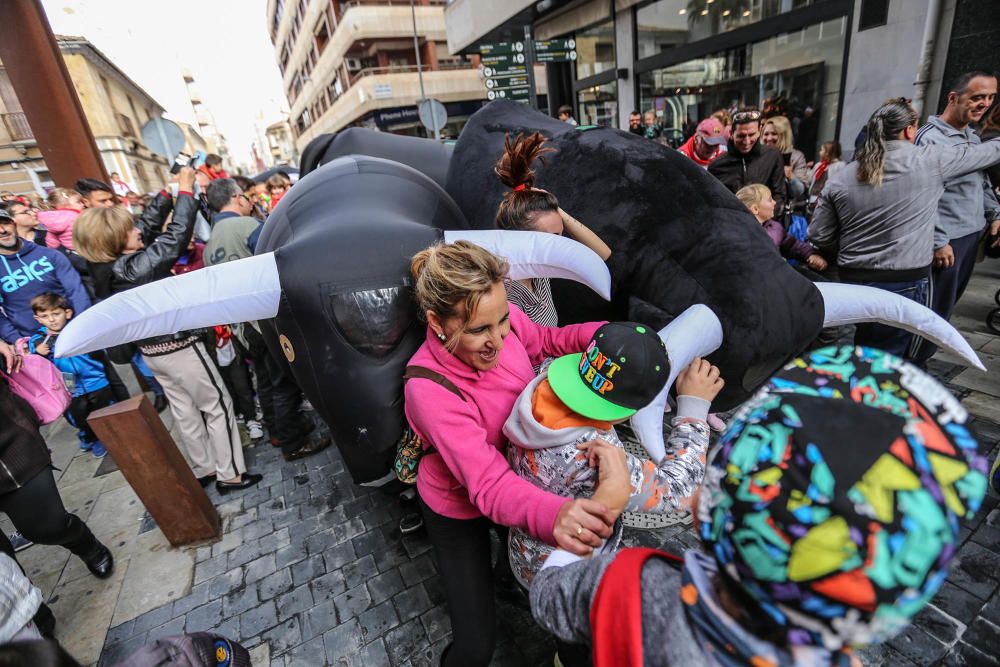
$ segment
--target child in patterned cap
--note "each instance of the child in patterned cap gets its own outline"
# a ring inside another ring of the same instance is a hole
[[[604,441],[624,450],[614,428],[656,398],[671,372],[665,345],[655,331],[637,323],[621,322],[607,324],[598,329],[584,352],[559,357],[522,391],[503,430],[510,442],[507,453],[513,471],[544,490],[570,497],[593,497],[611,507],[615,499],[594,496],[598,476],[584,450],[594,441]],[[701,483],[709,434],[706,419],[711,401],[724,386],[717,368],[699,358],[677,378],[678,409],[667,445],[667,455],[658,463],[626,454],[630,479],[616,512],[624,510],[658,513],[674,512],[689,506],[689,497]],[[527,588],[553,548],[518,528],[511,528],[508,544],[511,569],[521,585]],[[609,552],[617,548],[621,538],[621,521],[603,547]]]
[[[698,505],[698,530],[706,552],[687,551],[679,570],[670,565],[661,551],[634,548],[584,561],[564,551],[553,552],[530,591],[535,619],[564,642],[592,643],[595,667],[655,665],[860,665],[853,648],[886,641],[903,630],[939,589],[958,547],[959,521],[970,518],[980,507],[987,485],[987,464],[967,426],[967,412],[943,386],[917,368],[885,352],[863,347],[830,347],[792,361],[741,409],[711,454]]]

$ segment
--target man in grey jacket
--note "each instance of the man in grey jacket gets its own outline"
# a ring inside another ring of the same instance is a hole
[[[939,202],[948,181],[973,173],[1000,161],[1000,141],[967,143],[945,146],[913,146],[917,130],[917,114],[907,99],[899,98],[883,104],[868,120],[865,142],[856,153],[855,162],[833,175],[820,195],[808,233],[809,242],[837,264],[841,281],[886,289],[928,306],[931,264],[934,258],[934,233]],[[910,333],[886,325],[865,323],[857,326],[855,343],[883,349],[899,356],[913,358],[915,341]]]
[[[953,308],[964,292],[973,271],[978,244],[988,223],[996,230],[1000,230],[1000,206],[984,170],[977,170],[947,180],[944,192],[937,207],[938,219],[934,235],[934,267],[932,275],[932,309],[946,319],[950,318]],[[960,76],[950,88],[946,107],[940,116],[930,116],[927,123],[918,131],[915,143],[919,145],[958,146],[972,146],[980,144],[980,139],[969,124],[979,122],[994,101],[997,91],[997,77],[983,72],[969,72]],[[934,351],[930,345],[921,355],[929,357]]]

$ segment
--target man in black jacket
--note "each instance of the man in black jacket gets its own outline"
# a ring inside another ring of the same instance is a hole
[[[731,138],[728,143],[728,151],[710,163],[707,170],[722,182],[728,189],[734,193],[744,186],[752,184],[763,184],[769,188],[776,203],[775,216],[780,218],[787,200],[783,158],[777,150],[760,145],[761,125],[761,112],[755,109],[746,109],[733,114]]]

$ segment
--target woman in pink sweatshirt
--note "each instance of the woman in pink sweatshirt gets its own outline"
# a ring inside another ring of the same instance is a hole
[[[410,360],[405,391],[405,411],[409,422],[426,447],[419,465],[417,487],[425,525],[436,553],[451,616],[453,641],[442,657],[443,666],[488,666],[495,644],[495,617],[489,531],[491,523],[522,529],[545,542],[585,556],[610,535],[614,518],[605,505],[589,499],[569,499],[542,490],[516,475],[505,458],[506,440],[501,430],[517,398],[533,376],[532,367],[544,358],[582,351],[601,322],[554,328],[538,326],[507,301],[503,281],[508,271],[507,262],[473,244],[461,241],[447,245],[436,245],[414,256],[411,266],[418,306],[428,322],[426,340]]]

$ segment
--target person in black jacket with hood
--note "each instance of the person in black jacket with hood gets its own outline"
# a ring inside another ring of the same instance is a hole
[[[172,414],[181,432],[180,444],[203,487],[215,480],[217,490],[223,494],[257,484],[263,476],[247,472],[231,397],[199,334],[182,330],[174,334],[142,340],[137,343],[145,360],[166,393]],[[186,251],[193,234],[199,204],[192,194],[195,177],[194,169],[185,168],[180,171],[178,196],[172,206],[167,193],[162,191],[136,222],[124,208],[86,209],[75,222],[73,233],[74,245],[88,261],[98,297],[103,298],[171,275],[171,268]],[[163,222],[173,208],[173,217],[164,230]]]
[[[780,220],[787,200],[783,156],[776,150],[760,144],[762,113],[755,109],[744,109],[733,115],[731,137],[728,143],[728,151],[711,162],[708,167],[708,171],[717,178],[733,193],[749,184],[763,184],[769,188],[776,203],[775,217]]]
[[[38,544],[61,545],[82,559],[90,572],[101,579],[110,577],[115,566],[111,551],[95,537],[85,522],[75,515],[67,512],[56,484],[49,450],[40,432],[37,414],[26,401],[12,392],[6,377],[19,372],[22,360],[14,347],[0,340],[0,511],[6,514],[16,529],[27,539]],[[51,637],[56,620],[44,602],[34,618],[42,634]],[[0,551],[16,560],[14,548],[5,534],[0,530]]]

